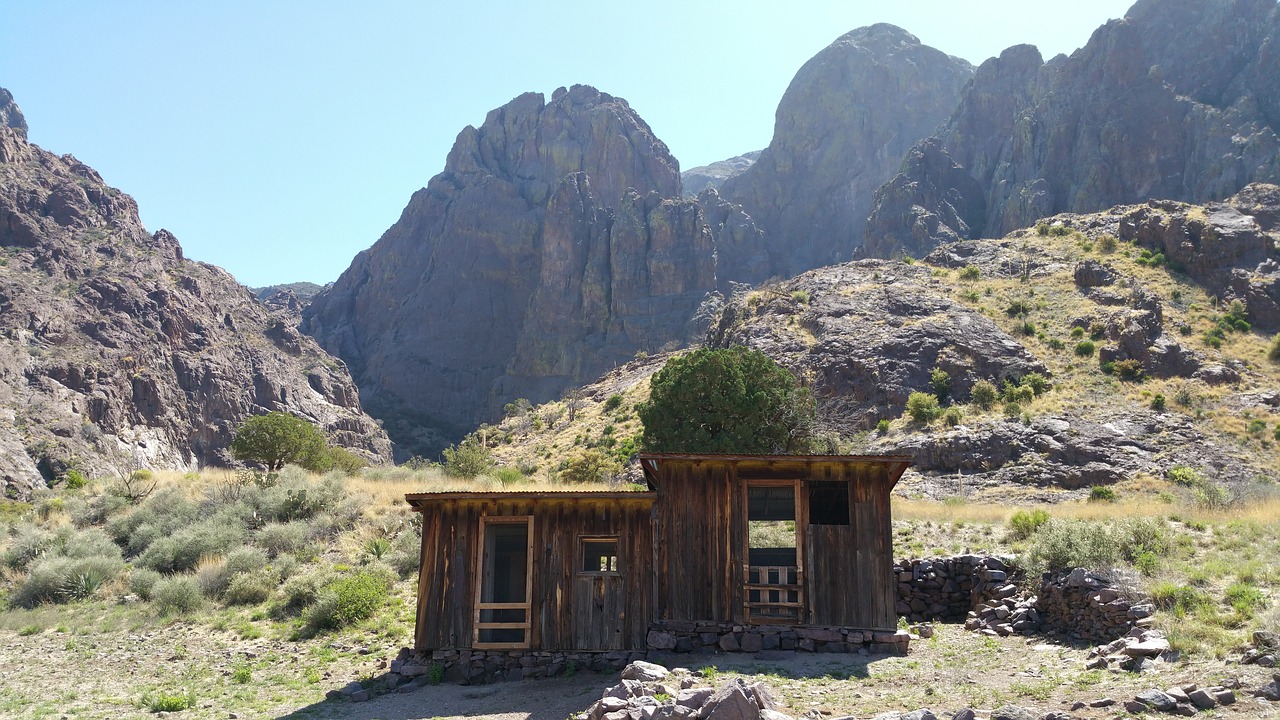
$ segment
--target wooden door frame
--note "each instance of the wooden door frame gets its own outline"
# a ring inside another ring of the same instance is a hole
[[[473,618],[472,649],[530,649],[532,642],[532,603],[534,519],[532,515],[506,516],[481,515],[478,519],[479,529],[474,567],[476,572],[475,603]],[[484,560],[486,541],[486,526],[500,524],[523,524],[527,527],[525,603],[482,603],[484,579]],[[523,643],[493,642],[479,642],[480,631],[487,629],[524,629],[524,639]],[[481,623],[482,610],[502,610],[523,608],[526,620],[522,623]]]
[[[798,609],[795,624],[805,624],[808,614],[808,576],[805,552],[807,548],[808,508],[807,497],[802,502],[801,491],[805,486],[806,479],[746,479],[742,481],[742,511],[744,534],[742,541],[743,554],[742,599],[745,624],[753,624],[750,602],[750,546],[750,525],[749,496],[751,487],[790,487],[792,491],[795,532],[796,567],[798,594]],[[776,618],[769,618],[771,624],[789,624]]]

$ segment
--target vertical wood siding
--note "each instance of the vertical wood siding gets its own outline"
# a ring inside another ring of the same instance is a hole
[[[481,516],[533,516],[531,619],[530,647],[541,650],[608,650],[643,649],[652,611],[652,536],[651,501],[544,497],[536,499],[465,499],[427,503],[423,509],[423,541],[415,643],[418,650],[471,647],[479,525]],[[618,575],[579,575],[580,539],[584,537],[618,537]]]

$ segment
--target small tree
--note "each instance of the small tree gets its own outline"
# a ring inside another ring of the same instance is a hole
[[[644,428],[640,442],[646,450],[657,452],[695,452],[787,453],[808,452],[814,414],[814,405],[811,394],[800,386],[795,376],[762,353],[738,346],[726,349],[703,348],[672,359],[652,378],[650,399],[636,408]]]
[[[918,392],[912,392],[908,399],[907,406],[907,414],[915,421],[921,423],[928,423],[938,418],[941,414],[941,409],[937,397],[930,393]]]
[[[311,423],[288,413],[273,412],[266,415],[252,417],[245,421],[236,433],[230,448],[232,455],[242,461],[260,463],[273,472],[290,463],[314,470],[322,468],[328,459],[326,442],[322,433]]]
[[[949,373],[939,368],[935,368],[931,371],[930,382],[930,387],[937,398],[939,402],[945,402],[950,394],[951,390],[951,379]]]
[[[569,461],[560,474],[560,478],[563,482],[576,484],[587,483],[595,483],[607,481],[619,472],[621,467],[613,458],[596,449],[588,449],[573,459]]]
[[[455,477],[472,478],[482,474],[494,466],[494,461],[488,447],[482,443],[476,435],[472,434],[467,436],[463,441],[454,446],[447,448],[443,451],[445,474]]]

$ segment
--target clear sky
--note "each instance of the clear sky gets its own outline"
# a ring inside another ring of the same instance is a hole
[[[878,22],[898,24],[934,47],[977,64],[1012,44],[1034,43],[1046,57],[1076,50],[1104,21],[1124,16],[1130,1],[1102,0],[1045,3],[1010,0],[807,1],[708,0],[407,2],[303,0],[113,0],[0,0],[0,86],[11,90],[28,120],[31,140],[52,152],[74,154],[138,201],[148,229],[167,228],[178,237],[188,257],[220,265],[250,286],[296,281],[331,282],[398,217],[410,195],[440,171],[457,132],[521,93],[584,83],[628,100],[687,169],[765,146],[770,141],[776,104],[796,71],[811,56],[850,29]]]

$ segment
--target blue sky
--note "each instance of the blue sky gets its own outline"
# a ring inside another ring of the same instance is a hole
[[[586,82],[628,100],[686,168],[762,148],[770,141],[775,106],[794,74],[806,60],[846,31],[879,21],[900,25],[932,46],[976,64],[1015,43],[1035,43],[1046,57],[1078,49],[1106,19],[1121,17],[1131,3],[1103,0],[1050,3],[999,0],[797,1],[617,2],[330,2],[325,0],[236,2],[4,0],[0,3],[0,86],[10,90],[28,118],[31,140],[54,153],[70,153],[97,169],[109,183],[136,197],[148,229],[167,228],[178,237],[189,257],[222,266],[247,285],[333,280],[398,218],[410,195],[439,171],[458,131],[521,93]]]

